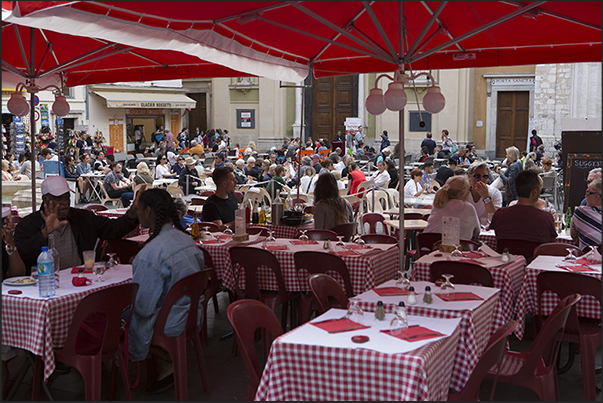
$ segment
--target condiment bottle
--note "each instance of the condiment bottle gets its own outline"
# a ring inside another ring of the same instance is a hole
[[[377,307],[375,313],[375,318],[378,320],[384,320],[385,316],[385,313],[382,300],[377,302]]]
[[[423,298],[423,302],[426,304],[431,304],[433,301],[433,299],[430,286],[426,286]]]
[[[416,298],[416,294],[415,290],[413,286],[410,286],[408,289],[407,304],[410,305],[415,305],[417,302]]]
[[[326,238],[323,245],[323,249],[328,250],[331,248],[330,243],[330,238]]]
[[[200,237],[200,231],[198,221],[196,217],[195,215],[191,230],[191,235],[194,240],[198,240]]]
[[[506,246],[503,250],[501,257],[502,262],[506,262],[505,263],[510,261],[510,255],[509,251],[507,247]]]

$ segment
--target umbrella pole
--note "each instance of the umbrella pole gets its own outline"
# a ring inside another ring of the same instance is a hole
[[[31,92],[30,95],[30,131],[31,153],[31,170],[32,212],[33,214],[36,210],[36,167],[35,163],[36,159],[35,146],[35,93]],[[30,71],[35,73],[35,36],[34,29],[33,26],[30,30]]]
[[[399,235],[399,266],[401,271],[405,271],[405,261],[404,228],[404,192],[399,190]],[[399,170],[398,174],[399,180],[399,189],[403,189],[403,185],[404,181],[404,157],[405,153],[404,148],[404,109],[400,110],[398,119],[399,121]]]

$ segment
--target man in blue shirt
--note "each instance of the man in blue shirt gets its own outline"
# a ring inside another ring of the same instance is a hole
[[[436,142],[432,139],[432,134],[431,132],[427,132],[426,137],[420,144],[420,148],[424,147],[423,146],[427,147],[428,153],[430,155],[434,155],[434,150],[436,146]]]
[[[212,164],[212,168],[215,169],[221,167],[223,167],[225,164],[225,157],[224,153],[220,152],[215,154],[214,160]]]
[[[423,168],[423,175],[421,180],[418,184],[422,187],[425,183],[426,184],[430,187],[431,174],[433,173],[434,169],[433,163],[429,162],[425,162]],[[434,190],[429,187],[428,188],[428,193],[432,193],[433,191]]]

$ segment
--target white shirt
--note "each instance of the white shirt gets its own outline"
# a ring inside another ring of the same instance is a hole
[[[370,182],[374,185],[377,190],[385,190],[391,178],[388,171],[384,170],[383,172],[376,171],[369,179]]]
[[[479,218],[487,218],[487,214],[485,204],[482,198],[481,198],[475,203],[472,196],[470,192],[467,201],[472,205],[473,205]],[[502,195],[500,191],[496,188],[490,185],[488,187],[489,193],[493,203],[496,208],[500,208],[502,205]]]
[[[169,174],[171,173],[169,167],[158,164],[155,169],[155,179],[163,179],[163,175],[165,174]]]
[[[480,225],[478,217],[474,207],[470,203],[456,199],[452,199],[442,209],[433,208],[429,217],[427,226],[424,231],[426,233],[442,233],[442,217],[457,217],[460,221],[459,236],[461,240],[470,240],[477,237],[480,232]]]
[[[309,194],[313,193],[316,186],[316,184],[318,177],[317,175],[311,177],[309,176],[302,176],[301,181],[300,188],[301,192],[308,194]]]
[[[167,157],[169,164],[173,166],[173,165],[177,163],[176,156],[176,154],[170,151],[167,152]]]
[[[404,189],[404,196],[407,197],[417,197],[415,196],[422,188],[422,186],[418,183],[411,179],[405,184]]]
[[[341,173],[342,171],[345,167],[345,165],[343,161],[337,162],[339,163],[334,164],[334,167],[337,171]]]

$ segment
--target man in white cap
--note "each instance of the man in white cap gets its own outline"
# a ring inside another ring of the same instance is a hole
[[[83,264],[82,252],[88,250],[94,250],[97,239],[120,239],[136,228],[138,224],[138,198],[142,191],[138,192],[135,200],[124,216],[116,219],[98,216],[92,211],[70,207],[70,201],[71,191],[64,177],[58,176],[49,176],[41,183],[42,204],[39,210],[23,218],[16,227],[15,236],[15,244],[26,267],[35,266],[42,247],[48,245],[48,235],[52,233],[55,237],[55,242],[60,258],[61,269]],[[100,248],[96,247],[97,257],[100,258]]]

